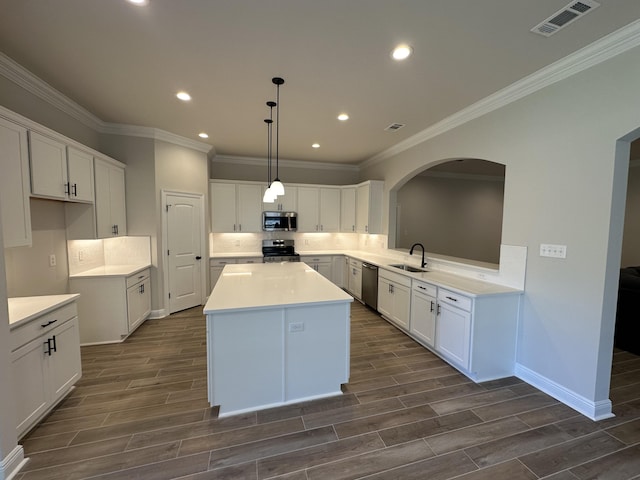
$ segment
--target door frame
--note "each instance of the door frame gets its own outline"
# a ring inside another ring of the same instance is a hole
[[[200,216],[202,259],[202,263],[200,275],[201,287],[201,305],[203,305],[207,297],[206,293],[207,283],[207,267],[209,257],[206,228],[205,195],[201,193],[196,193],[161,189],[161,196],[162,237],[162,250],[158,252],[158,256],[162,259],[159,263],[162,265],[164,286],[163,291],[163,308],[166,313],[170,312],[169,286],[169,267],[168,256],[163,254],[167,250],[168,240],[168,221],[167,196],[172,195],[186,197],[199,200],[200,206]]]

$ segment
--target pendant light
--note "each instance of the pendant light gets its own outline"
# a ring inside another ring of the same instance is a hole
[[[272,150],[272,135],[273,113],[273,107],[276,106],[276,102],[270,101],[265,103],[270,107],[270,118],[263,121],[267,124],[268,140],[268,183],[263,198],[263,203],[274,203],[277,197],[276,193],[272,187],[271,178]]]
[[[279,178],[279,111],[280,107],[279,92],[280,85],[284,84],[284,79],[279,77],[275,77],[271,80],[276,86],[277,91],[276,98],[276,103],[277,107],[276,114],[276,144],[275,148],[276,168],[276,173],[274,181],[271,184],[270,188],[274,190],[276,196],[284,195],[285,193],[284,185],[282,183]]]

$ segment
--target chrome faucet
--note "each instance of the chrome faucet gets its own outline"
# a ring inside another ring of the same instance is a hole
[[[415,243],[411,246],[409,254],[412,255],[413,253],[414,247],[418,246],[422,248],[421,268],[425,268],[426,264],[425,259],[425,251],[424,246],[420,243]]]

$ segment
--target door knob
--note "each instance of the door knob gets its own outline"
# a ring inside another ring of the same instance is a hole
[[[196,256],[195,259],[197,260],[201,260],[202,257],[200,256]]]

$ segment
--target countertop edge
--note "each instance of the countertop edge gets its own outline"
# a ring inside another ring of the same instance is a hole
[[[98,267],[82,272],[71,275],[69,275],[69,279],[83,279],[92,278],[115,277],[128,277],[136,274],[142,271],[151,267],[151,264],[145,264],[143,265],[130,265],[131,269],[129,270],[118,272],[101,272],[99,273],[95,270],[105,268],[103,267]],[[115,265],[114,267],[120,267],[124,269],[130,266],[128,265]]]
[[[47,296],[50,297],[53,302],[42,309],[23,317],[13,321],[10,318],[9,323],[10,331],[32,320],[75,301],[80,297],[80,294],[74,293],[76,294],[66,294]],[[35,296],[33,297],[17,297],[20,298],[39,298],[39,296]],[[54,297],[59,297],[58,301],[53,301]],[[8,301],[12,300],[10,297]]]

